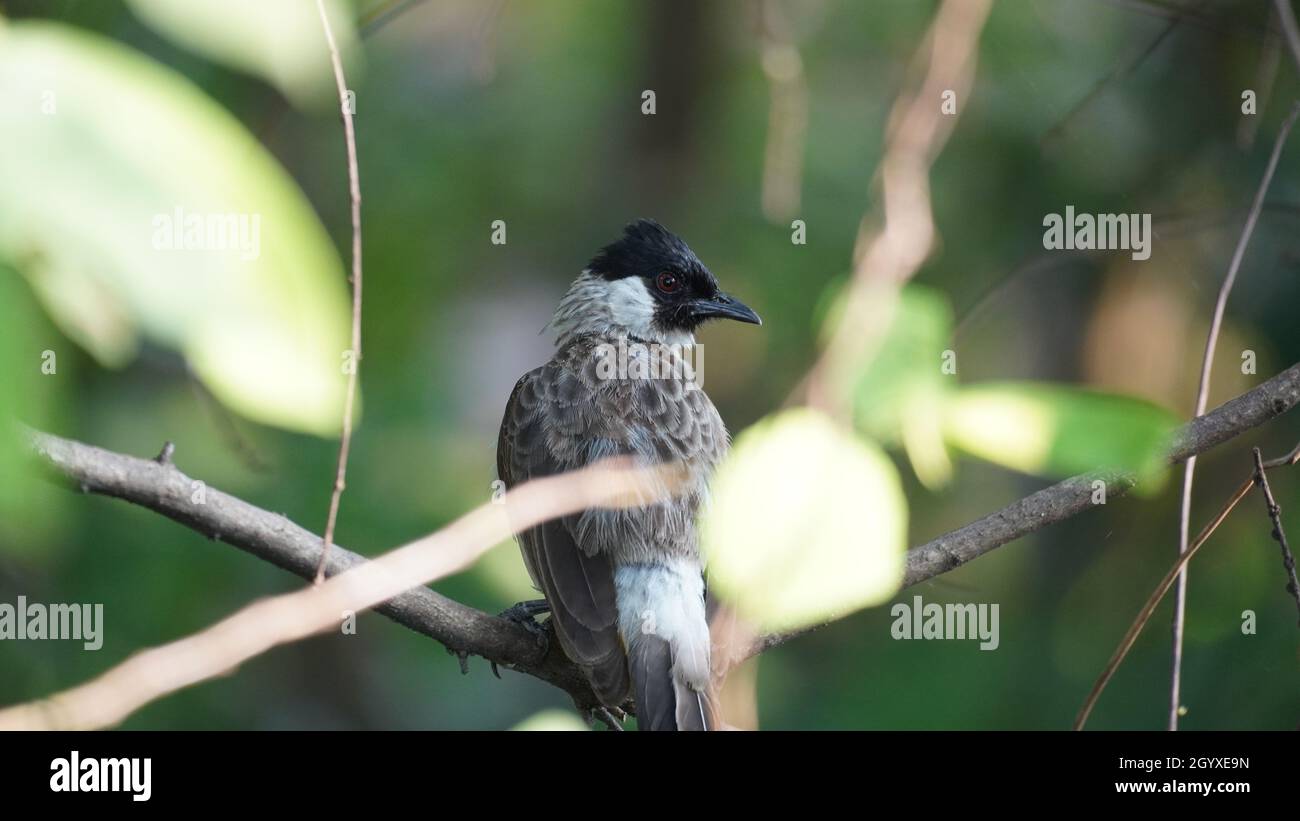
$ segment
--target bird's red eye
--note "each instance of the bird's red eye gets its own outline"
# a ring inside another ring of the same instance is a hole
[[[680,286],[680,280],[673,274],[669,272],[661,272],[656,279],[656,284],[660,291],[667,294],[676,292]]]

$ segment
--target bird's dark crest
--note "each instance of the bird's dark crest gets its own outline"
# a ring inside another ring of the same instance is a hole
[[[664,271],[670,271],[692,280],[704,280],[716,290],[717,284],[715,278],[682,239],[652,219],[639,219],[627,225],[621,238],[601,249],[587,265],[589,271],[610,281],[632,276],[651,278]]]

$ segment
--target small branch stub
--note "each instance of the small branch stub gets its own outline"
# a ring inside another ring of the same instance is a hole
[[[172,441],[166,441],[158,455],[153,460],[161,465],[168,466],[172,466],[172,457],[176,448]]]

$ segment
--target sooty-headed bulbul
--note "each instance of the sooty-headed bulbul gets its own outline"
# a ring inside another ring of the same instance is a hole
[[[551,320],[558,348],[548,363],[522,376],[509,398],[498,439],[498,473],[507,486],[580,468],[610,456],[625,456],[644,466],[678,463],[687,477],[669,500],[642,507],[588,510],[523,531],[518,538],[527,570],[548,604],[554,631],[564,652],[584,671],[602,705],[617,707],[634,695],[639,728],[655,730],[715,730],[719,721],[716,699],[711,690],[710,643],[697,518],[707,499],[709,477],[730,446],[726,428],[712,402],[691,380],[692,369],[680,367],[679,356],[695,344],[694,333],[703,321],[721,317],[761,325],[758,314],[720,289],[716,278],[681,239],[650,219],[628,224],[621,238],[600,250],[568,289]],[[611,351],[658,357],[657,368],[610,368]]]

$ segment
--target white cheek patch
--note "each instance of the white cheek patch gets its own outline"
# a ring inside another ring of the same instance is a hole
[[[610,284],[610,302],[612,323],[627,329],[631,335],[646,340],[669,345],[689,346],[694,344],[694,335],[688,331],[665,331],[654,326],[654,314],[658,304],[649,292],[645,280],[639,277],[626,277]]]
[[[644,339],[653,339],[652,328],[656,303],[646,287],[644,280],[639,277],[626,277],[607,284],[607,301],[610,323],[625,328],[631,335]]]
[[[694,344],[694,335],[686,331],[664,332],[654,326],[654,317],[657,303],[641,277],[627,277],[610,282],[585,270],[572,285],[561,302],[550,324],[557,334],[557,344],[563,344],[565,340],[580,333],[627,334],[646,341],[689,346]]]

